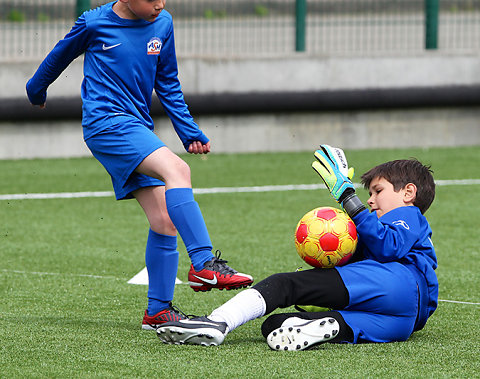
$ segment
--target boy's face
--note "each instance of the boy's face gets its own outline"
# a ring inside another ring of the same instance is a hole
[[[369,187],[369,192],[370,196],[367,202],[371,208],[371,212],[375,211],[378,218],[379,218],[388,212],[399,207],[412,205],[416,195],[416,186],[411,183],[408,184],[397,192],[395,192],[392,184],[384,178],[377,177],[372,180]]]
[[[127,13],[127,18],[134,19],[141,19],[152,22],[156,19],[165,6],[166,0],[119,0],[125,6],[125,10],[128,14]]]

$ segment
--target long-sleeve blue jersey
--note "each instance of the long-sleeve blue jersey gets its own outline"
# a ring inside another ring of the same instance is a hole
[[[382,263],[396,261],[407,265],[414,265],[424,279],[427,291],[424,295],[428,296],[427,317],[433,313],[437,306],[438,298],[438,281],[434,271],[438,265],[431,237],[432,231],[426,219],[417,207],[413,206],[398,207],[378,218],[375,213],[370,213],[366,210],[353,217],[359,236],[359,242],[357,247],[358,253],[363,254],[366,259],[371,259]]]
[[[31,103],[39,105],[45,103],[48,87],[75,58],[84,53],[84,78],[81,91],[84,134],[85,140],[112,125],[108,120],[112,116],[123,115],[134,117],[151,130],[155,127],[149,113],[153,89],[156,92],[180,139],[187,150],[190,143],[198,140],[204,144],[209,141],[194,121],[185,103],[179,80],[174,42],[174,37],[172,17],[167,11],[163,10],[154,22],[121,18],[111,9],[115,1],[81,14],[69,33],[51,51],[27,84],[27,93]]]

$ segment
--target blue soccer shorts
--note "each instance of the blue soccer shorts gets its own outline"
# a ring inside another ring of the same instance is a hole
[[[381,342],[404,341],[413,333],[419,309],[419,292],[414,274],[403,264],[396,262],[381,263],[371,260],[364,260],[336,268],[340,275],[349,293],[349,304],[343,309],[338,311],[343,317],[346,323],[352,328],[354,335],[354,342]]]
[[[136,168],[146,157],[159,148],[166,146],[155,134],[154,132],[132,117],[124,116],[118,116],[107,120],[111,124],[101,132],[86,139],[85,142],[94,156],[105,168],[111,177],[114,191],[117,200],[132,198],[131,193],[140,188],[152,186],[164,186],[164,182],[149,176],[133,172]]]

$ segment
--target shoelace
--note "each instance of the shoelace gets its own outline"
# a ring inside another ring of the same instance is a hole
[[[237,271],[225,264],[229,261],[222,259],[221,258],[221,252],[220,250],[216,250],[215,255],[211,264],[211,266],[214,270],[215,271],[221,272],[223,274],[228,274],[233,275],[237,273]]]
[[[174,305],[170,302],[169,305],[170,309],[171,309],[176,313],[177,313],[186,318],[190,318],[189,315],[186,314],[182,311],[176,306]]]

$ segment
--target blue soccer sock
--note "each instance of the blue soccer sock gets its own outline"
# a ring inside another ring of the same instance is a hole
[[[177,237],[167,235],[159,234],[150,229],[147,242],[145,258],[149,281],[148,296],[148,307],[147,311],[148,315],[152,316],[169,306],[169,302],[173,299],[174,290],[177,274],[179,255],[177,249]]]
[[[205,263],[213,258],[211,241],[200,209],[193,196],[193,190],[190,188],[172,188],[165,192],[166,205],[170,218],[177,229],[185,245],[193,266],[196,271],[202,270]]]

